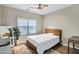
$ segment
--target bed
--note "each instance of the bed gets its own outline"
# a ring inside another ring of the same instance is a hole
[[[27,46],[28,46],[33,49],[33,50],[39,54],[43,54],[44,52],[45,51],[51,48],[61,42],[61,30],[59,29],[45,29],[45,33],[44,34],[32,35],[27,37]]]

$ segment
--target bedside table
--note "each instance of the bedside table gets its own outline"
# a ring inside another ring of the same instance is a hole
[[[69,38],[68,41],[68,55],[69,53],[69,43],[73,43],[73,49],[75,49],[75,44],[79,44],[79,36],[73,36]]]

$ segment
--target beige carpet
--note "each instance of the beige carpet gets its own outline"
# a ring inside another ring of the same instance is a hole
[[[31,54],[30,50],[23,44],[22,45],[16,46],[12,49],[14,49],[14,53],[17,54]]]

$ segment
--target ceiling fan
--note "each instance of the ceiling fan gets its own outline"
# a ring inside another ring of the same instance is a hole
[[[29,8],[36,9],[40,9],[47,8],[49,6],[46,4],[37,4]]]

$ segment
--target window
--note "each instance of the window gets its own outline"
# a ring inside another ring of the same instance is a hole
[[[17,25],[20,31],[21,35],[23,35],[27,34],[27,20],[23,18],[18,18],[17,21]]]
[[[29,20],[29,34],[33,34],[36,33],[36,21],[34,20]]]
[[[23,18],[18,18],[17,21],[17,25],[20,31],[21,35],[26,35],[35,34],[36,32],[36,20],[32,20]]]

